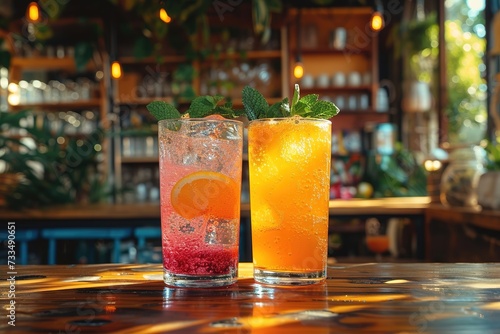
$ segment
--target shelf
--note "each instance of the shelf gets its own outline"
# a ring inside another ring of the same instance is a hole
[[[171,97],[150,97],[146,98],[137,98],[126,100],[122,100],[116,99],[116,103],[120,105],[146,105],[154,101],[163,101],[167,103],[173,103],[174,99]],[[190,100],[180,99],[176,101],[176,103],[184,105],[189,104],[192,102]]]
[[[76,70],[76,66],[74,58],[70,57],[57,58],[55,57],[13,57],[11,60],[11,68],[21,68],[24,70]]]
[[[117,60],[123,65],[129,65],[150,64],[154,64],[177,63],[181,63],[190,61],[183,55],[170,55],[168,56],[163,56],[158,58],[156,57],[152,57],[138,58],[131,56],[127,56],[121,57]]]
[[[312,94],[318,94],[320,99],[324,94],[331,94],[341,92],[349,92],[356,91],[371,92],[373,86],[369,85],[362,85],[360,86],[347,86],[331,87],[319,88],[321,87],[309,88],[305,88],[301,87],[300,90],[302,97],[303,95]]]
[[[101,107],[102,101],[99,99],[91,99],[89,100],[84,100],[71,102],[67,101],[56,102],[52,103],[33,103],[14,105],[9,105],[9,109],[14,110],[35,109],[39,110],[44,109],[44,110],[55,109],[59,110],[62,109],[75,109],[96,108]]]
[[[143,157],[121,157],[121,160],[122,164],[136,164],[155,163],[159,163],[159,157],[157,156],[145,156]]]
[[[378,115],[381,117],[387,117],[387,115],[392,115],[392,113],[388,112],[378,112],[372,109],[362,110],[355,110],[341,109],[341,111],[334,117],[345,115]]]
[[[300,54],[303,56],[319,56],[340,55],[345,55],[362,54],[371,55],[371,50],[356,48],[347,46],[345,49],[339,50],[330,48],[304,49],[300,50]],[[293,50],[293,54],[297,54],[297,50]]]
[[[230,53],[222,53],[216,56],[212,55],[202,61],[213,61],[226,60],[239,59],[243,60],[252,59],[276,59],[281,58],[282,55],[281,50],[257,50],[253,51],[237,51]]]

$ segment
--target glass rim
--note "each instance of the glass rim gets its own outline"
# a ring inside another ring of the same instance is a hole
[[[168,119],[160,120],[158,121],[158,125],[165,123],[165,124],[172,123],[180,122],[189,123],[191,122],[196,123],[227,123],[225,122],[239,124],[243,125],[243,122],[239,120],[235,119],[217,119],[195,118],[175,118],[173,119]]]
[[[266,118],[262,118],[249,121],[249,124],[261,122],[268,122],[272,121],[275,122],[288,121],[292,121],[297,120],[301,122],[311,122],[326,123],[330,123],[331,125],[332,121],[330,119],[314,118],[305,117],[295,118],[291,117],[282,117]]]

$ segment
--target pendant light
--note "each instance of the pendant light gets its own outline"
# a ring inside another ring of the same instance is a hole
[[[293,74],[296,79],[299,79],[303,77],[304,71],[301,54],[301,11],[299,8],[297,16],[297,22],[296,26],[297,32],[296,37],[297,35],[297,41],[296,54],[295,63],[293,71]]]

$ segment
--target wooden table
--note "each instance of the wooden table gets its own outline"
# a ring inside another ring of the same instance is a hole
[[[434,264],[428,263],[394,264],[334,264],[328,268],[328,279],[324,284],[293,288],[264,286],[253,281],[250,264],[241,264],[237,283],[229,287],[209,289],[187,289],[166,287],[161,279],[161,267],[157,265],[119,265],[115,264],[78,266],[21,266],[13,269],[18,273],[11,282],[5,266],[1,276],[3,313],[0,332],[27,333],[262,333],[479,333],[496,333],[500,327],[500,264]],[[16,296],[9,296],[8,290]]]

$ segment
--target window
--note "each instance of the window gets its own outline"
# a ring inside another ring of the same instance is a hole
[[[487,106],[488,94],[486,57],[486,38],[487,30],[485,22],[485,0],[444,0],[444,30],[445,44],[443,49],[446,59],[446,86],[447,97],[443,102],[444,114],[446,121],[443,125],[443,137],[449,145],[476,144],[485,138],[487,129]]]

